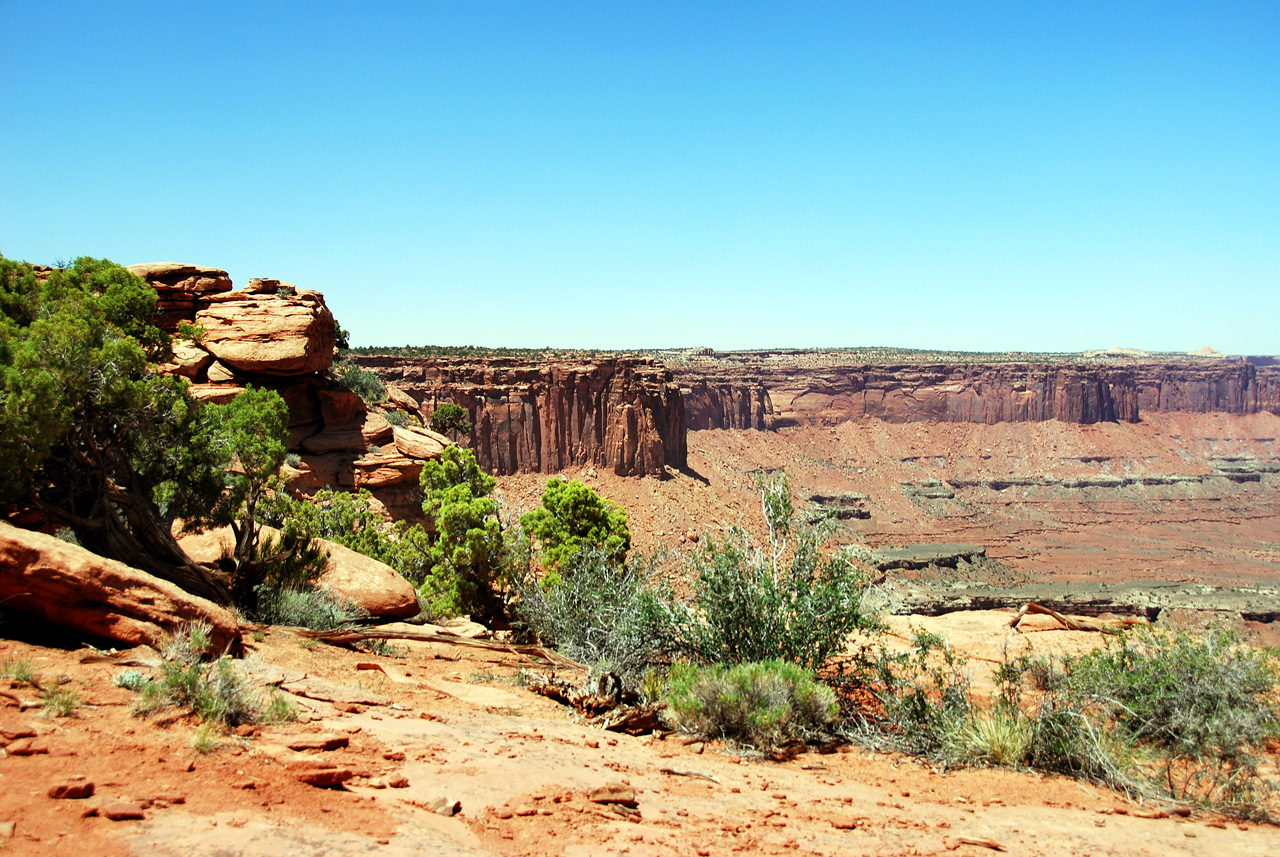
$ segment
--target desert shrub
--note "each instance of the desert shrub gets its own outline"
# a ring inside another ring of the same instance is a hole
[[[315,630],[330,630],[359,624],[368,620],[369,614],[353,602],[335,595],[325,590],[309,587],[280,587],[264,586],[259,589],[257,595],[257,608],[254,614],[256,620],[266,624],[308,628]]]
[[[497,503],[491,496],[497,480],[481,470],[472,451],[453,446],[446,448],[438,460],[427,461],[419,478],[424,493],[423,512],[432,523],[437,535],[426,548],[427,570],[419,587],[420,596],[434,615],[455,615],[466,612],[483,621],[500,616],[504,608],[496,590],[506,583],[507,559]]]
[[[256,720],[260,709],[259,703],[248,682],[228,656],[221,656],[211,662],[206,661],[212,649],[209,625],[197,622],[167,636],[160,646],[162,660],[158,678],[140,682],[130,677],[126,685],[117,677],[117,684],[124,686],[135,685],[139,695],[132,708],[134,715],[146,716],[170,707],[188,708],[204,722],[221,727],[231,727]]]
[[[647,668],[671,649],[673,642],[668,593],[652,585],[652,563],[642,558],[616,564],[600,547],[579,551],[564,564],[556,581],[537,581],[531,576],[521,583],[511,605],[512,616],[544,643],[555,647],[567,657],[592,667],[596,672],[617,674],[628,686],[638,685]]]
[[[957,745],[956,731],[969,723],[974,711],[967,666],[964,659],[955,653],[942,636],[917,630],[912,639],[913,647],[905,652],[891,652],[881,646],[860,665],[864,673],[859,677],[875,701],[875,708],[859,712],[865,724],[872,726],[891,744],[904,751],[935,758],[947,757]]]
[[[47,717],[69,717],[84,704],[77,692],[68,688],[45,690],[42,695],[42,714]]]
[[[1002,706],[997,706],[976,713],[954,732],[951,746],[947,755],[958,760],[983,763],[1006,767],[1013,767],[1025,764],[1030,754],[1034,735],[1032,722],[1017,710]]]
[[[694,581],[694,609],[685,613],[681,625],[682,646],[690,656],[709,663],[738,663],[778,659],[816,670],[833,654],[843,649],[851,632],[875,627],[875,620],[864,604],[869,579],[849,557],[823,550],[826,533],[821,527],[793,526],[794,512],[785,473],[760,482],[769,542],[767,548],[758,547],[746,531],[735,527],[722,542],[708,537],[690,562]]]
[[[473,426],[465,409],[455,403],[445,403],[435,409],[430,418],[430,428],[434,431],[454,437],[470,434]]]
[[[347,360],[340,360],[332,365],[331,375],[339,385],[360,396],[363,401],[371,406],[386,400],[386,386],[376,374]]]
[[[601,551],[609,562],[621,563],[632,545],[626,512],[611,501],[602,498],[590,487],[578,481],[552,477],[547,483],[538,508],[522,516],[520,520],[522,529],[537,543],[543,567],[554,572],[581,550],[591,548]]]
[[[21,658],[11,655],[0,662],[0,677],[8,678],[20,683],[38,687],[40,681],[40,675],[34,666],[30,657]]]
[[[118,674],[114,677],[113,682],[114,686],[126,689],[135,692],[139,692],[145,684],[151,680],[148,677],[139,671],[133,670],[129,670]]]
[[[1061,686],[1042,693],[1032,714],[1034,735],[1031,759],[1035,766],[1096,780],[1140,794],[1201,803],[1237,815],[1262,816],[1274,814],[1273,790],[1259,773],[1260,756],[1267,742],[1280,734],[1280,709],[1276,695],[1280,682],[1274,659],[1243,644],[1236,633],[1219,627],[1198,633],[1144,628],[1110,640],[1107,647],[1076,658],[1064,658]]]
[[[385,419],[393,426],[398,427],[404,427],[409,424],[409,414],[401,410],[397,410],[388,412],[384,414]]]
[[[722,739],[753,747],[768,755],[789,744],[811,741],[822,736],[838,710],[833,691],[815,681],[812,673],[791,663],[776,660],[759,663],[744,663],[731,666],[716,665],[703,667],[685,662],[674,663],[670,672],[669,707],[676,724],[681,730],[709,739]]]

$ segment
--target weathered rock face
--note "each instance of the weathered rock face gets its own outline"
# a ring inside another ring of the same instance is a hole
[[[358,364],[372,370],[420,404],[419,414],[426,419],[438,405],[453,402],[465,408],[474,427],[468,444],[484,470],[501,475],[523,472],[555,473],[569,466],[590,464],[608,468],[618,475],[662,474],[664,467],[684,467],[687,457],[683,400],[668,371],[654,360],[639,358],[610,358],[592,361],[552,361],[536,363],[510,358],[476,359],[371,357],[357,357]]]
[[[240,648],[240,628],[234,616],[211,602],[189,594],[173,584],[113,560],[107,559],[48,535],[20,529],[0,521],[0,601],[8,609],[37,616],[49,623],[128,645],[156,645],[164,634],[175,632],[186,622],[203,621],[211,625],[213,645],[217,651]]]
[[[216,268],[170,262],[159,262],[129,266],[128,270],[150,284],[158,294],[159,325],[166,330],[173,333],[181,321],[191,322],[203,301],[213,295],[231,291],[232,283],[226,271]]]
[[[240,372],[279,375],[297,375],[323,371],[332,364],[335,332],[334,318],[317,292],[299,291],[293,295],[228,293],[217,296],[210,305],[196,313],[195,323],[206,331],[201,344],[224,364]]]
[[[1203,359],[1173,362],[1085,363],[980,363],[877,365],[860,364],[840,365],[799,352],[786,355],[725,354],[716,359],[697,359],[673,369],[673,377],[682,385],[690,429],[759,429],[792,425],[831,425],[870,416],[892,422],[927,421],[988,424],[1053,420],[1081,424],[1112,421],[1137,422],[1143,412],[1222,412],[1240,414],[1277,410],[1280,404],[1280,368],[1258,367],[1244,361]]]

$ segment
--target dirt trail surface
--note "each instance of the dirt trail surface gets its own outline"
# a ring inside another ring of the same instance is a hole
[[[786,763],[744,759],[723,746],[610,733],[576,724],[568,710],[523,688],[516,677],[529,663],[513,655],[430,643],[399,642],[394,657],[318,645],[278,628],[254,643],[244,668],[257,682],[281,685],[303,714],[297,723],[259,727],[251,736],[226,736],[212,753],[194,752],[192,719],[174,712],[141,719],[129,715],[132,692],[113,686],[113,677],[126,669],[147,670],[156,653],[142,648],[108,659],[89,649],[64,649],[0,639],[0,659],[28,660],[46,682],[62,675],[85,703],[72,717],[52,719],[14,703],[38,698],[31,686],[0,682],[0,732],[7,747],[0,759],[0,833],[5,854],[195,857],[256,857],[260,855],[440,855],[985,854],[997,847],[1013,855],[1268,855],[1280,853],[1280,830],[1208,816],[1180,818],[1069,779],[995,770],[939,770],[901,756],[848,748],[829,754],[805,753]],[[913,624],[950,635],[954,643],[989,661],[1005,646],[1011,614],[996,612],[894,620],[896,633],[905,636]],[[1096,644],[1097,634],[1049,631],[1032,621],[1011,645],[1070,651]],[[55,800],[51,788],[91,783],[91,797]],[[325,771],[342,771],[343,785],[323,789],[302,781]]]

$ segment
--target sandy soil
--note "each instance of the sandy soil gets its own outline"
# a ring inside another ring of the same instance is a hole
[[[141,720],[128,714],[131,692],[111,686],[123,666],[101,660],[92,652],[0,639],[0,658],[29,659],[45,678],[64,674],[86,704],[71,718],[49,719],[0,697],[0,734],[35,733],[46,754],[0,756],[0,822],[15,823],[5,854],[219,857],[270,855],[438,855],[983,854],[990,848],[963,839],[992,841],[1014,855],[1280,854],[1280,830],[1211,817],[1167,818],[1103,789],[1062,778],[995,770],[938,770],[904,757],[852,748],[826,755],[806,754],[784,764],[745,759],[723,746],[608,733],[575,723],[569,711],[515,683],[524,662],[513,655],[424,643],[400,642],[395,656],[378,656],[310,643],[278,628],[253,645],[245,667],[258,677],[310,695],[292,697],[304,713],[299,722],[225,739],[207,755],[193,751],[194,722],[171,714]],[[1005,612],[893,620],[904,637],[913,625],[944,633],[976,657],[977,678],[1005,646],[1072,651],[1096,644],[1096,635],[1033,629],[1010,639]],[[350,770],[356,775],[343,788],[317,788],[297,781],[297,757]],[[606,783],[625,783],[636,791],[639,815],[627,820],[587,796]],[[345,749],[293,753],[284,744],[318,736],[345,736]],[[54,800],[46,792],[79,776],[96,786],[91,798]],[[143,820],[112,821],[101,814],[121,800],[142,808]],[[462,805],[450,818],[426,808],[439,798]],[[36,697],[31,687],[13,686],[8,691],[23,700]],[[143,648],[122,655],[125,660],[155,656]]]

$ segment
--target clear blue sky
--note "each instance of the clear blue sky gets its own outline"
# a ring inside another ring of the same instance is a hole
[[[1209,345],[1230,353],[1280,353],[1280,2],[868,3],[496,3],[2,2],[0,6],[0,254],[46,264],[88,253],[126,263],[173,260],[226,267],[237,283],[269,275],[321,290],[356,344],[468,344],[616,348],[706,345],[718,348],[885,345],[972,350],[1075,350],[1120,345],[1175,351]]]

